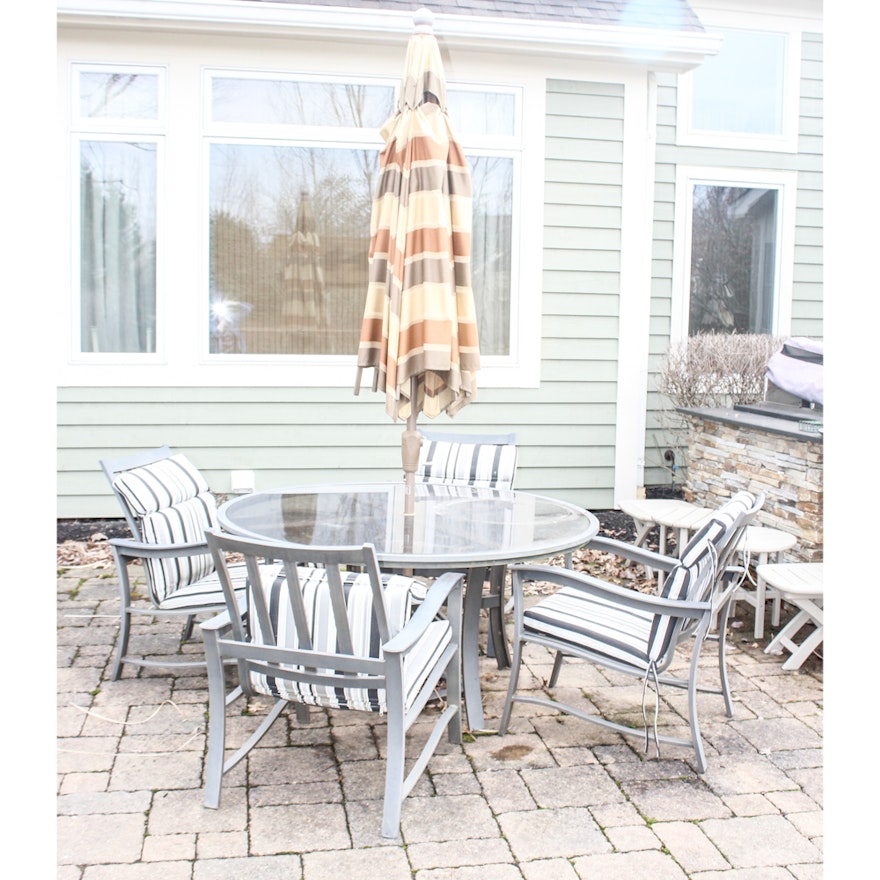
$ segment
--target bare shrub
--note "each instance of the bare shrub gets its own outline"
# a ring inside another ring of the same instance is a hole
[[[785,339],[763,334],[700,334],[689,337],[685,343],[668,349],[659,371],[659,390],[668,397],[675,407],[728,407],[737,404],[757,402],[763,398],[765,376],[769,359],[781,348]]]

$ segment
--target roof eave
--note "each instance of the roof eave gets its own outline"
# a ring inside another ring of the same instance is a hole
[[[307,33],[310,37],[362,42],[398,44],[413,30],[413,14],[372,9],[315,6],[265,2],[250,4],[235,0],[181,0],[171,3],[164,0],[57,0],[58,26],[98,28],[142,28],[151,30],[265,36],[281,36]],[[721,36],[703,31],[580,25],[570,22],[436,14],[433,29],[442,43],[449,47],[534,54],[548,54],[586,61],[609,61],[634,64],[654,70],[681,72],[691,69],[721,49]]]

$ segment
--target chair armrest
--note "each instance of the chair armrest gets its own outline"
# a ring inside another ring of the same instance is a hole
[[[109,542],[120,555],[127,558],[168,558],[186,556],[202,555],[210,552],[206,542],[172,544],[149,544],[131,539],[114,538]]]
[[[675,617],[697,618],[712,610],[712,601],[699,602],[667,598],[653,594],[646,594],[630,588],[602,581],[585,573],[562,568],[558,566],[536,565],[515,565],[510,567],[513,577],[513,588],[516,599],[517,589],[522,580],[540,580],[571,588],[606,599],[616,599],[622,604],[635,609],[655,614],[663,614]]]
[[[199,623],[199,627],[203,632],[210,631],[220,634],[232,627],[232,623],[228,610],[223,610],[208,620]]]
[[[425,599],[420,603],[416,611],[397,635],[388,641],[383,647],[384,654],[401,654],[411,649],[428,627],[436,618],[437,614],[450,597],[456,594],[460,596],[463,586],[464,574],[455,572],[445,572],[435,580],[427,592]],[[454,625],[460,625],[459,621]]]
[[[612,554],[644,565],[648,567],[668,572],[672,570],[679,560],[635,545],[602,536],[596,536],[585,546],[589,549]]]

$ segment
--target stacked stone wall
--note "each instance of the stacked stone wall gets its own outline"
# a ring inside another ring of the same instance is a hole
[[[754,493],[766,492],[766,501],[757,518],[757,524],[780,529],[795,535],[799,543],[783,557],[789,561],[819,562],[823,557],[823,444],[819,435],[816,439],[801,439],[748,426],[733,425],[688,415],[687,474],[684,496],[686,500],[709,507],[717,507],[741,488]]]

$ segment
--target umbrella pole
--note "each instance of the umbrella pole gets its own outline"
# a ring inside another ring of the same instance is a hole
[[[407,424],[402,439],[402,460],[404,472],[405,484],[404,531],[404,547],[407,552],[411,551],[413,544],[414,523],[415,511],[414,507],[415,483],[415,474],[418,464],[421,441],[421,437],[417,429],[417,405],[418,377],[411,377],[410,413],[407,418]],[[405,570],[404,574],[412,576],[413,570]]]
[[[417,418],[418,414],[417,405],[418,378],[412,376],[410,394],[410,412],[407,418],[407,424],[402,439],[402,461],[406,487],[405,500],[405,512],[407,516],[414,516],[414,496],[415,474],[418,464],[421,441],[421,437],[417,429]]]

